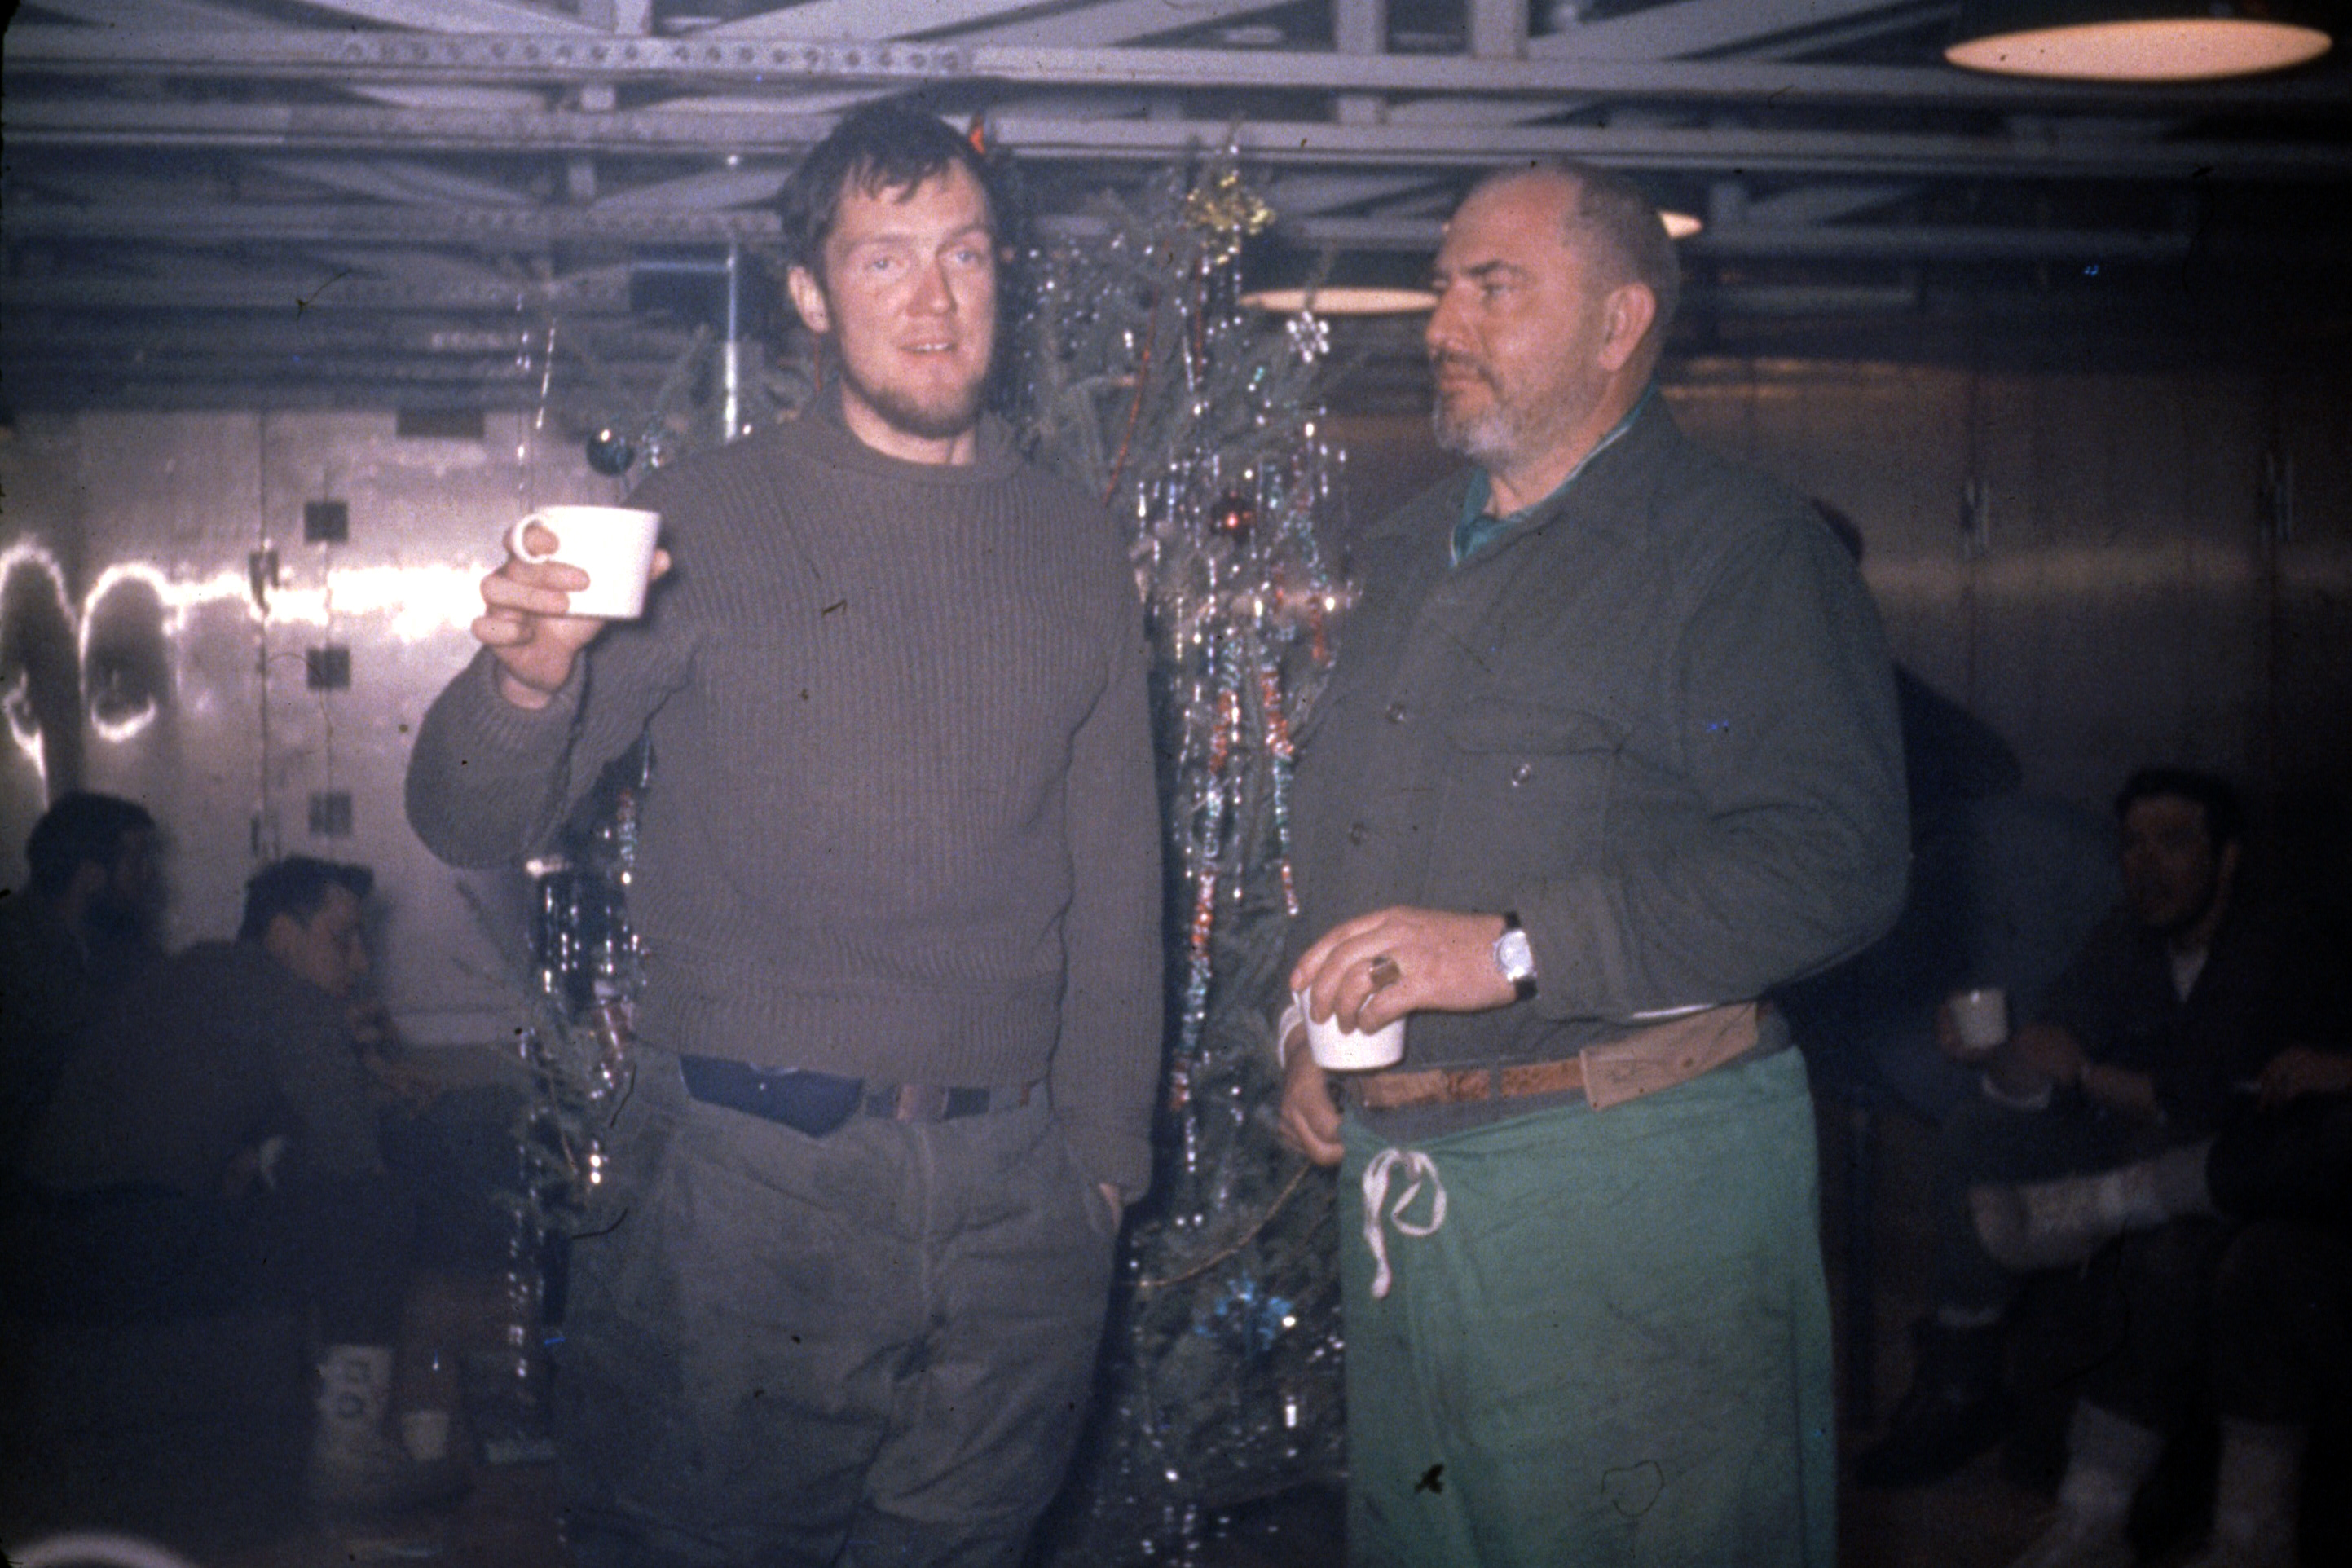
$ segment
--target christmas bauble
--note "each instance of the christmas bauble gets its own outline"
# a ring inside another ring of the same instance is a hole
[[[635,460],[636,453],[631,441],[614,428],[607,426],[596,431],[585,443],[585,455],[590,465],[597,473],[609,477],[618,477],[625,473]]]
[[[1256,518],[1257,508],[1255,498],[1243,491],[1235,490],[1221,495],[1212,506],[1210,520],[1216,532],[1233,541],[1236,547],[1245,547]]]

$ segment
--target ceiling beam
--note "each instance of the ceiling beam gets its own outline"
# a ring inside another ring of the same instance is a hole
[[[696,39],[861,39],[931,34],[1035,9],[1035,0],[921,0],[920,5],[910,5],[907,0],[806,0],[803,4],[785,5],[715,25],[690,35]]]
[[[484,251],[532,253],[553,247],[595,249],[646,245],[763,245],[776,239],[778,219],[767,210],[688,211],[671,208],[429,208],[341,204],[320,205],[150,202],[85,205],[52,203],[12,205],[5,218],[12,244],[37,241],[314,245],[385,243],[464,247]],[[1971,256],[2109,254],[2120,259],[2179,254],[2191,242],[2185,234],[2139,235],[2127,231],[1869,225],[1804,226],[1766,222],[1712,227],[1688,246],[1706,253],[1899,259]],[[1433,250],[1442,227],[1438,217],[1309,217],[1284,219],[1281,231],[1300,244],[1366,249]],[[485,282],[479,293],[488,300],[513,300],[530,291],[530,285]]]
[[[514,316],[555,303],[569,312],[627,313],[628,282],[625,269],[596,269],[549,279],[481,279],[470,282],[442,279],[346,277],[321,289],[316,278],[300,286],[263,279],[216,278],[190,281],[178,272],[149,278],[98,277],[68,274],[12,278],[0,284],[0,300],[11,313],[33,310],[211,310],[295,313],[298,299],[302,312],[389,311]]]
[[[1269,167],[1486,168],[1519,156],[1580,156],[1625,169],[1796,174],[1844,178],[2015,177],[2055,179],[2341,181],[2352,176],[2352,143],[2315,142],[2168,142],[2099,135],[1979,133],[1612,126],[1352,125],[1317,121],[1063,120],[1029,115],[990,119],[994,140],[1017,153],[1045,159],[1143,163],[1183,158],[1232,142],[1246,161]],[[46,101],[13,95],[0,108],[8,141],[18,153],[43,145],[371,150],[411,156],[425,151],[741,153],[794,157],[830,129],[829,120],[635,110],[613,113],[422,111],[328,106],[259,108],[238,105]]]
[[[1879,13],[1920,13],[1917,4],[1889,4],[1887,0],[1675,0],[1591,22],[1573,25],[1528,39],[1527,52],[1536,58],[1626,61],[1671,59],[1721,52]],[[1943,4],[1931,9],[1948,12],[1957,6]]]
[[[1461,56],[1357,55],[1332,52],[941,43],[671,39],[580,36],[438,36],[284,29],[166,33],[19,24],[8,30],[5,65],[11,77],[38,72],[307,78],[338,80],[520,83],[680,79],[709,84],[999,80],[1039,85],[1453,94],[1698,103],[1719,102],[2042,110],[2095,108],[2152,115],[2239,111],[2352,118],[2352,99],[2336,79],[2188,84],[2158,89],[2047,83],[1937,68],[1747,61],[1478,60]]]
[[[552,7],[526,4],[520,0],[304,0],[317,9],[392,27],[439,33],[576,33],[593,36],[605,31]]]
[[[1799,228],[1771,223],[1711,227],[1679,245],[1685,253],[1712,256],[1826,260],[1929,261],[2095,260],[2113,263],[2176,261],[2189,254],[2195,242],[2190,235],[2138,231],[1916,225]],[[1441,220],[1308,217],[1283,224],[1282,232],[1301,243],[1360,250],[1433,252],[1443,234]],[[2334,249],[2352,252],[2352,237]]]

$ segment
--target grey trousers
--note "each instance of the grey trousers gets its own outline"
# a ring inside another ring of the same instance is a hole
[[[585,1568],[1013,1564],[1061,1481],[1089,1395],[1109,1286],[1114,1235],[1108,1204],[1076,1164],[1044,1103],[928,1124],[856,1117],[824,1139],[687,1098],[671,1057],[647,1051],[610,1149],[620,1222],[608,1235],[576,1244],[563,1339],[557,1348],[556,1412],[566,1535]]]

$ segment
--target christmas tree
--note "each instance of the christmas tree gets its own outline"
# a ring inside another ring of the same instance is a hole
[[[1101,197],[1090,233],[1033,252],[1009,384],[1037,458],[1102,498],[1127,524],[1154,648],[1154,696],[1170,868],[1170,1030],[1152,1193],[1129,1222],[1103,1369],[1103,1402],[1040,1552],[1051,1563],[1091,1565],[1189,1560],[1234,1506],[1339,1473],[1342,1460],[1338,1292],[1331,1178],[1278,1146],[1273,1126],[1280,1089],[1270,1034],[1293,899],[1288,855],[1291,739],[1328,672],[1327,622],[1343,602],[1313,532],[1334,479],[1318,404],[1329,361],[1323,324],[1307,315],[1273,321],[1237,300],[1242,244],[1272,218],[1228,157],[1192,175],[1166,174],[1132,205]]]

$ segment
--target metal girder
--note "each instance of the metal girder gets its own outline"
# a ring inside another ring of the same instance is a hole
[[[2140,231],[1973,227],[1918,225],[1799,228],[1769,224],[1712,226],[1681,245],[1687,253],[1715,256],[1916,261],[1999,261],[2089,258],[2119,262],[2174,261],[2188,254],[2193,242],[2188,235]],[[1308,217],[1283,223],[1280,231],[1301,244],[1360,250],[1433,252],[1443,234],[1441,220]]]
[[[2175,142],[2048,134],[1546,125],[1343,124],[1315,121],[1204,121],[1006,116],[989,121],[996,142],[1030,157],[1116,162],[1181,159],[1231,142],[1246,158],[1270,166],[1333,165],[1474,169],[1524,156],[1571,155],[1628,168],[1789,173],[1842,176],[2337,180],[2352,174],[2352,144],[2336,142]],[[351,107],[64,103],[18,98],[0,107],[8,140],[19,149],[64,144],[418,151],[799,153],[830,129],[829,120],[674,111],[430,112]]]
[[[299,300],[302,312],[380,311],[515,315],[558,304],[569,314],[599,313],[625,316],[629,309],[626,275],[567,277],[543,280],[478,280],[343,278],[322,289],[318,279],[299,286],[266,279],[212,279],[191,281],[176,275],[152,278],[19,277],[0,283],[0,303],[12,312],[37,310],[210,310],[294,313]]]
[[[8,71],[300,78],[353,80],[504,83],[652,80],[707,84],[929,81],[979,79],[1036,85],[1449,94],[1698,103],[1723,102],[2037,110],[2099,107],[2157,116],[2239,110],[2352,117],[2352,100],[2333,82],[2205,83],[2158,89],[2045,83],[1937,68],[1738,61],[1635,61],[1570,58],[1481,60],[1461,56],[1357,55],[1321,51],[1019,46],[996,44],[691,39],[516,35],[435,36],[281,29],[166,33],[20,25],[8,29]]]
[[[363,151],[647,153],[800,153],[823,137],[834,123],[831,116],[689,110],[433,110],[334,105],[232,105],[36,100],[17,93],[0,100],[0,121],[8,140],[21,148],[46,144]]]
[[[781,38],[860,38],[937,33],[1034,9],[1035,0],[922,0],[919,8],[903,0],[806,0],[803,4],[785,5],[715,25],[694,34],[696,39]]]
[[[408,205],[453,201],[470,204],[531,205],[531,197],[486,180],[466,177],[446,170],[397,159],[278,158],[260,161],[260,164],[278,175],[336,190]]]
[[[551,7],[522,3],[519,0],[305,0],[306,4],[329,12],[394,27],[445,32],[572,32],[594,35],[604,30]]]
[[[96,205],[24,202],[9,204],[0,215],[9,239],[131,240],[198,245],[255,242],[344,244],[370,241],[468,246],[503,250],[542,248],[552,245],[723,244],[773,240],[780,229],[772,212],[606,207],[514,207],[446,204],[430,207],[371,204],[277,204],[210,202]]]
[[[1528,156],[1562,155],[1632,169],[1730,170],[1849,176],[1999,176],[2052,179],[2187,180],[2193,177],[2340,180],[2352,174],[2352,144],[2114,142],[1930,133],[1704,129],[1635,126],[1392,127],[1255,121],[1231,126],[1126,121],[1056,121],[1007,118],[990,121],[1001,143],[1032,158],[1167,160],[1228,143],[1244,159],[1272,166],[1325,163],[1482,169]]]
[[[7,69],[236,77],[493,83],[689,79],[707,81],[928,79],[969,74],[967,52],[954,47],[881,41],[850,43],[624,37],[602,33],[433,34],[280,28],[170,32],[31,25],[7,29]]]
[[[1627,60],[1658,60],[1709,54],[1792,34],[1802,34],[1864,16],[1892,12],[1910,16],[1955,10],[1955,5],[1889,4],[1889,0],[1680,0],[1568,26],[1528,39],[1528,53],[1537,58]]]
[[[1030,46],[1052,47],[1103,45],[1138,40],[1177,30],[1190,30],[1277,7],[1282,0],[1185,0],[1179,5],[1165,0],[1108,0],[1101,4],[981,26],[957,35],[956,42],[968,45]]]

